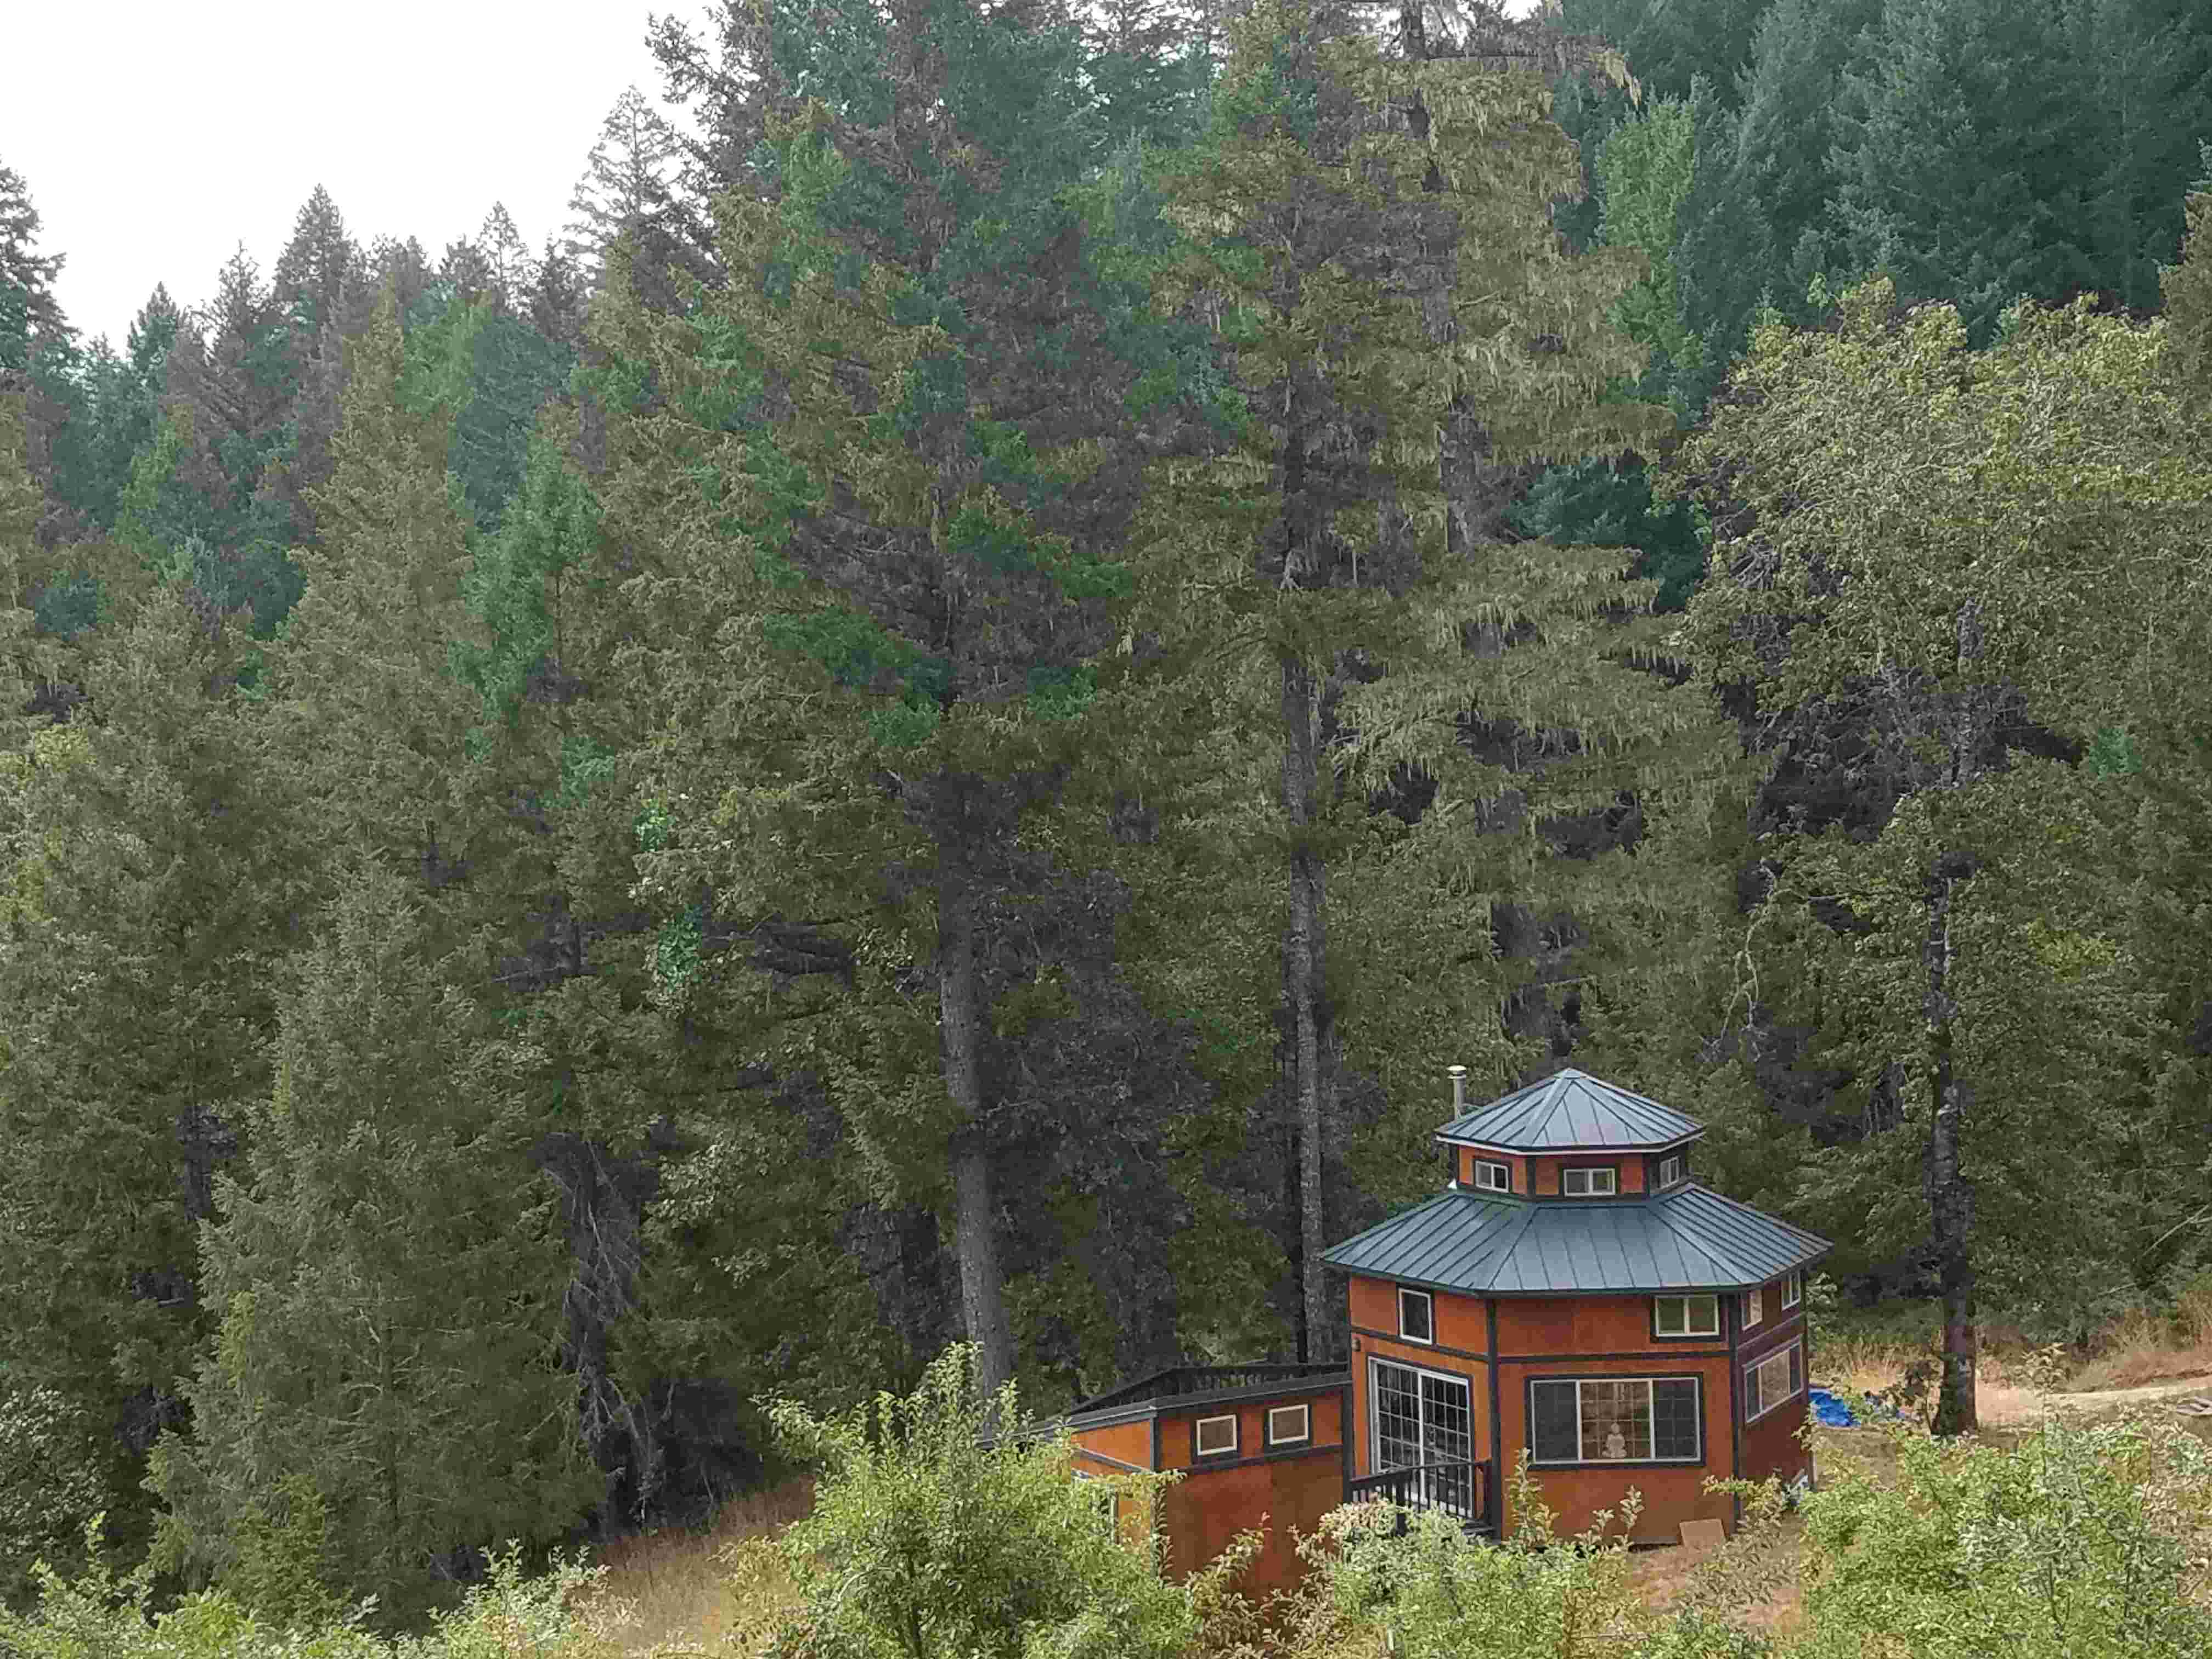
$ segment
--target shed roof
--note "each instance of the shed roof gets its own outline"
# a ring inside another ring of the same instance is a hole
[[[1701,1123],[1672,1109],[1570,1066],[1446,1122],[1436,1133],[1439,1139],[1522,1152],[1608,1149],[1650,1149],[1674,1145],[1703,1133]]]
[[[1830,1241],[1690,1182],[1653,1198],[1585,1201],[1530,1200],[1451,1188],[1330,1249],[1322,1261],[1354,1273],[1475,1295],[1747,1289],[1804,1267],[1832,1249]]]

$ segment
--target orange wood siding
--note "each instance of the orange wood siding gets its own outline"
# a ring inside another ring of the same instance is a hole
[[[1239,1588],[1256,1597],[1297,1583],[1304,1568],[1295,1551],[1292,1531],[1311,1534],[1322,1516],[1342,1503],[1343,1476],[1340,1449],[1328,1446],[1299,1456],[1283,1456],[1230,1468],[1199,1468],[1163,1495],[1164,1565],[1178,1577],[1205,1568],[1243,1530],[1265,1524],[1267,1534],[1262,1551],[1239,1580]]]
[[[1194,1455],[1195,1423],[1200,1419],[1233,1414],[1238,1419],[1237,1452],[1219,1461],[1231,1462],[1259,1456],[1269,1450],[1264,1440],[1267,1412],[1273,1407],[1301,1404],[1309,1405],[1312,1445],[1317,1448],[1340,1445],[1342,1441],[1342,1409],[1340,1391],[1333,1388],[1322,1392],[1304,1394],[1289,1391],[1265,1400],[1180,1407],[1164,1405],[1159,1413],[1161,1469],[1203,1468],[1216,1459],[1198,1460]],[[1149,1446],[1149,1425],[1139,1425],[1146,1429]]]
[[[1672,1353],[1682,1348],[1695,1349],[1725,1346],[1725,1337],[1658,1340],[1651,1334],[1651,1298],[1648,1296],[1499,1299],[1499,1352],[1506,1357],[1653,1352]]]
[[[1700,1490],[1704,1478],[1734,1474],[1728,1358],[1685,1359],[1679,1353],[1610,1360],[1505,1360],[1499,1365],[1500,1424],[1504,1466],[1509,1469],[1528,1437],[1526,1381],[1532,1376],[1695,1375],[1702,1378],[1703,1461],[1699,1465],[1620,1465],[1600,1468],[1530,1471],[1548,1504],[1559,1512],[1554,1528],[1561,1536],[1579,1532],[1589,1524],[1596,1510],[1618,1505],[1631,1486],[1643,1492],[1645,1503],[1633,1534],[1637,1540],[1677,1541],[1681,1520],[1715,1518],[1732,1522],[1733,1500],[1724,1494],[1710,1498]],[[1504,1501],[1504,1528],[1510,1532],[1517,1520],[1508,1495]],[[1504,1312],[1516,1304],[1501,1303],[1501,1346],[1509,1354],[1516,1350],[1504,1340]],[[1533,1305],[1561,1309],[1565,1303]]]
[[[1486,1326],[1481,1298],[1436,1291],[1431,1293],[1434,1347],[1479,1353],[1486,1351]],[[1382,1333],[1384,1338],[1394,1339],[1400,1328],[1396,1284],[1393,1281],[1354,1276],[1350,1281],[1349,1318],[1356,1331]],[[1405,1343],[1409,1350],[1419,1350],[1428,1345]]]
[[[1095,1452],[1120,1463],[1143,1468],[1152,1468],[1152,1421],[1148,1419],[1079,1431],[1073,1437],[1077,1450]]]

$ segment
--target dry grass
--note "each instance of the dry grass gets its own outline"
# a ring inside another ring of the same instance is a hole
[[[759,1610],[755,1588],[732,1583],[726,1552],[748,1540],[770,1537],[812,1510],[813,1479],[802,1475],[764,1491],[739,1496],[723,1506],[710,1527],[702,1529],[672,1528],[617,1540],[596,1553],[589,1565],[606,1566],[605,1576],[579,1600],[578,1612],[606,1631],[620,1653],[630,1659],[672,1649],[713,1654],[726,1650],[726,1638],[748,1626]]]

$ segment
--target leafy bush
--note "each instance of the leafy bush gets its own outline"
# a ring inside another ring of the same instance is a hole
[[[884,1395],[840,1419],[822,1419],[787,1399],[769,1403],[770,1419],[790,1451],[821,1465],[813,1513],[776,1540],[796,1583],[800,1610],[783,1621],[775,1651],[815,1659],[1172,1659],[1197,1637],[1203,1588],[1163,1582],[1153,1520],[1158,1493],[1173,1477],[1134,1473],[1089,1482],[1074,1480],[1072,1442],[1065,1432],[1047,1438],[1020,1418],[1011,1384],[988,1402],[975,1397],[971,1347],[957,1345],[938,1358],[911,1396]]]
[[[21,1608],[34,1599],[33,1563],[42,1559],[72,1568],[80,1563],[79,1540],[86,1522],[102,1509],[105,1494],[100,1447],[82,1413],[52,1389],[11,1384],[0,1378],[0,1606]]]
[[[1844,1476],[1806,1500],[1808,1637],[1796,1651],[1809,1659],[1893,1650],[1926,1659],[2004,1654],[2007,1659],[2179,1659],[2212,1652],[2212,1611],[2187,1597],[2188,1574],[2203,1585],[2205,1516],[2212,1511],[2212,1452],[2176,1424],[2150,1419],[2075,1428],[2051,1420],[2011,1451],[1969,1440],[1941,1443],[1902,1425],[1878,1423],[1863,1432],[1888,1434],[1899,1455],[1894,1485],[1879,1485],[1863,1472]]]

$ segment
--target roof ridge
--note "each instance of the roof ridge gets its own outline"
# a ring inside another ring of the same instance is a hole
[[[1668,1212],[1666,1200],[1651,1203],[1647,1207],[1654,1220],[1676,1239],[1678,1243],[1697,1250],[1734,1271],[1740,1279],[1760,1277],[1747,1269],[1747,1265],[1717,1243],[1693,1238],[1675,1225]],[[1684,1190],[1665,1195],[1665,1200],[1684,1196],[1690,1192],[1711,1193],[1700,1182],[1688,1182]]]

